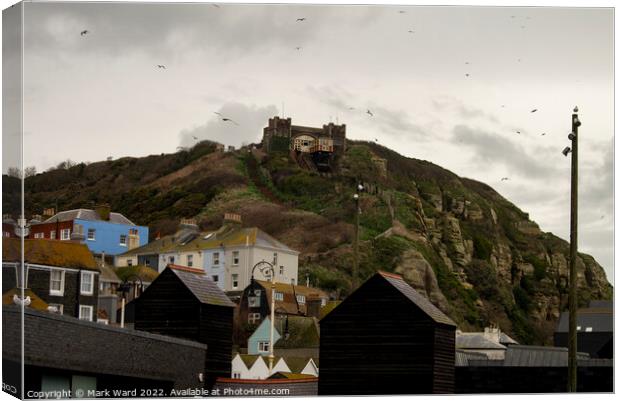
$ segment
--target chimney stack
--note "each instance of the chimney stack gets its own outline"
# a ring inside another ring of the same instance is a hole
[[[312,293],[307,296],[306,301],[306,307],[307,313],[305,314],[309,317],[314,317],[318,319],[320,315],[321,303],[322,303],[321,299],[317,293]]]
[[[45,208],[42,213],[44,217],[51,217],[55,215],[55,208]]]
[[[107,204],[101,204],[96,206],[95,209],[101,219],[101,220],[108,221],[110,217],[110,213],[111,209],[109,204],[105,203]]]

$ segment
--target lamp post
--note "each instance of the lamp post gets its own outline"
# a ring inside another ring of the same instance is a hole
[[[355,211],[355,221],[354,244],[354,261],[352,283],[352,291],[356,289],[358,284],[357,282],[358,278],[359,262],[359,215],[361,214],[360,203],[360,195],[364,188],[361,183],[356,186],[356,192],[353,196],[355,203],[356,208]]]
[[[271,284],[271,291],[270,324],[270,343],[268,359],[269,361],[269,376],[271,376],[273,367],[274,355],[274,330],[275,308],[275,272],[274,268],[272,264],[266,261],[260,261],[253,266],[251,273],[251,287],[253,292],[254,280],[254,274],[256,269],[259,268],[259,271],[266,277],[265,271],[269,272],[269,276]],[[260,268],[259,266],[264,266]]]
[[[143,288],[143,283],[140,277],[134,274],[130,274],[119,286],[119,290],[122,294],[121,303],[121,318],[120,327],[124,329],[125,315],[125,305],[126,301],[125,299],[125,295],[129,290],[131,288],[131,284],[135,284],[137,278],[137,282],[139,280],[141,292]],[[130,279],[134,279],[131,282]]]
[[[569,325],[568,348],[568,392],[577,392],[577,358],[576,360],[577,346],[576,313],[577,308],[576,267],[578,223],[578,128],[581,124],[578,117],[578,108],[576,105],[573,111],[571,122],[572,124],[572,132],[568,135],[568,139],[572,142],[572,147],[566,147],[562,153],[566,156],[571,152],[571,200],[570,223],[570,253],[569,276],[569,293],[568,297],[569,307]]]

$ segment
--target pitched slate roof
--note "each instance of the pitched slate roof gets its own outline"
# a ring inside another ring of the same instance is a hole
[[[304,348],[318,348],[320,344],[320,337],[318,323],[315,317],[295,316],[288,316],[288,339],[283,333],[281,338],[275,343],[275,348],[285,349]],[[287,318],[286,317],[282,319],[285,323]]]
[[[501,334],[500,332],[500,343],[505,345],[512,344],[518,344],[518,342],[506,334],[502,332]]]
[[[202,234],[178,249],[181,251],[185,251],[211,249],[215,249],[223,247],[230,247],[250,245],[251,246],[261,246],[271,248],[277,248],[286,251],[297,253],[297,252],[256,227],[246,228],[228,224],[222,227],[216,231],[203,233]]]
[[[89,209],[76,209],[72,210],[64,211],[58,213],[42,222],[45,223],[69,221],[77,219],[95,221],[106,221],[111,223],[131,225],[135,225],[133,222],[120,213],[114,212],[109,212],[109,220],[102,220],[98,213],[96,211]]]
[[[447,316],[427,299],[421,295],[405,282],[401,276],[394,274],[380,271],[376,273],[386,280],[390,284],[404,295],[408,299],[437,323],[445,324],[447,325],[456,326],[456,324]]]
[[[106,263],[99,263],[99,268],[101,273],[99,277],[99,281],[102,282],[117,283],[121,283],[122,281],[117,275],[115,271],[114,267]]]
[[[201,303],[205,304],[230,307],[235,307],[235,305],[217,285],[216,283],[206,276],[202,270],[176,265],[169,265],[165,268],[174,273],[196,297]]]
[[[585,332],[588,327],[592,328],[591,332],[613,332],[613,308],[605,307],[590,307],[577,310],[577,325],[582,328],[577,332]],[[568,312],[563,312],[560,317],[556,331],[560,333],[567,333],[568,331],[569,319]],[[602,304],[594,304],[598,306]]]
[[[486,354],[458,349],[455,352],[455,366],[469,366],[469,360],[488,360],[488,356]]]
[[[497,343],[488,339],[481,333],[456,333],[455,348],[462,349],[494,349],[501,350],[506,349],[506,346]]]
[[[24,254],[26,263],[37,264],[49,266],[82,269],[86,269],[96,271],[100,270],[93,255],[85,244],[69,241],[62,241],[42,239],[24,239]],[[19,262],[21,258],[20,238],[2,238],[2,258],[3,262]]]

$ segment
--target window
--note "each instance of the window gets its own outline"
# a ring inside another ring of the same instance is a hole
[[[61,233],[61,240],[69,240],[70,238],[70,234],[71,230],[67,228],[68,229],[62,229],[60,233]]]
[[[40,233],[34,233],[34,238],[36,239],[40,239],[44,238],[44,233],[42,232],[38,232]]]
[[[233,263],[232,261],[233,266],[235,266],[239,265],[239,251],[233,251],[232,255],[233,259]]]
[[[239,379],[241,378],[241,373],[239,372],[233,372],[232,374],[232,378]]]
[[[261,301],[260,296],[249,296],[248,299],[248,307],[253,308],[260,307],[260,305]]]
[[[54,270],[56,269],[50,271],[50,295],[62,296],[64,293],[64,270]]]
[[[174,256],[169,256],[168,258],[169,264],[174,264],[175,260]]]
[[[581,330],[581,326],[577,326],[576,329],[577,331]]]
[[[81,277],[80,282],[81,282],[80,293],[83,295],[93,295],[94,283],[94,273],[92,272],[86,272],[82,271],[81,273]]]
[[[284,299],[284,294],[281,292],[275,292],[274,297],[276,301],[283,301]]]
[[[218,266],[220,263],[219,252],[214,252],[213,255],[213,266]]]
[[[193,255],[189,254],[188,256],[187,254],[187,265],[188,267],[192,267],[193,265]]]
[[[233,274],[231,275],[232,287],[233,289],[237,289],[238,287],[238,274]]]
[[[144,260],[145,265],[149,267],[150,267],[150,262],[152,261],[148,258]]]
[[[258,323],[261,319],[261,314],[259,313],[249,313],[248,316],[248,323],[250,324],[254,324]]]
[[[127,266],[132,266],[133,264],[133,259],[127,259]]]
[[[284,266],[280,266],[279,269],[279,274],[282,275],[284,274]]]
[[[89,228],[87,234],[87,239],[93,241],[95,240],[95,234],[96,230],[93,228]]]
[[[82,320],[92,321],[92,316],[93,306],[85,305],[80,305],[79,310],[79,319]]]
[[[258,343],[258,352],[269,352],[270,350],[270,345],[269,341],[261,341],[259,342]]]
[[[121,233],[119,242],[120,246],[127,246],[127,235]]]
[[[6,231],[3,231],[3,236],[6,237],[10,237],[10,232]]]
[[[593,330],[593,328],[591,327],[586,327],[585,332],[592,332]]]
[[[55,240],[56,238],[56,231],[50,231],[50,239],[51,239]]]
[[[213,281],[217,283],[219,280],[219,276],[217,275],[213,275],[212,278]]]
[[[52,303],[48,304],[48,310],[49,312],[58,314],[62,315],[64,311],[64,306],[63,304],[59,304]]]
[[[325,298],[322,298],[321,301],[321,306],[325,306],[327,302]]]
[[[297,295],[296,298],[297,298],[297,302],[300,304],[305,304],[305,301],[306,299],[304,295]]]
[[[279,254],[275,253],[273,255],[273,265],[276,266],[278,262],[278,255]]]

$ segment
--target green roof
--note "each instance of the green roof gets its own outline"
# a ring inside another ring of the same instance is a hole
[[[317,320],[313,317],[296,316],[290,315],[288,317],[288,339],[285,333],[275,345],[275,348],[285,348],[289,349],[294,348],[318,348],[320,344],[319,328]]]

